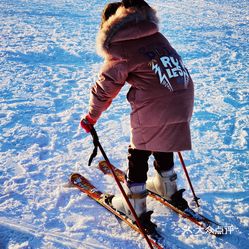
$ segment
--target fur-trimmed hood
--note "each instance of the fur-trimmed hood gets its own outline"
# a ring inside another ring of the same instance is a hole
[[[106,22],[104,22],[101,28],[98,33],[96,41],[97,45],[97,53],[103,57],[108,57],[109,47],[112,42],[122,41],[136,39],[151,35],[158,32],[158,19],[156,16],[156,12],[154,9],[146,7],[139,9],[132,7],[127,9],[121,5],[117,10],[115,14],[109,18]]]

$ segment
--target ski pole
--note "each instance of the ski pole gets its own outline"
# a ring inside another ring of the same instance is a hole
[[[153,247],[143,227],[140,222],[138,217],[132,205],[129,200],[129,199],[124,190],[114,170],[113,169],[111,164],[103,148],[99,141],[99,139],[96,131],[93,125],[90,131],[94,141],[94,145],[99,147],[100,150],[106,162],[108,167],[111,171],[116,182],[127,204],[136,222],[139,229],[146,240],[150,248],[153,249]]]
[[[200,206],[198,202],[199,199],[201,199],[197,197],[195,193],[194,189],[189,176],[185,163],[182,156],[181,152],[178,152],[178,155],[183,168],[187,179],[192,192],[194,197],[194,201],[196,202],[197,207],[201,207]]]

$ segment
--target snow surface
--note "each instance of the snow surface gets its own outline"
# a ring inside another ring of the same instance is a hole
[[[63,187],[71,172],[79,172],[83,174],[104,191],[117,192],[114,182],[110,177],[105,177],[93,166],[88,168],[87,161],[92,149],[91,137],[79,129],[79,120],[87,112],[89,88],[95,82],[97,73],[102,61],[95,53],[95,37],[100,21],[100,13],[107,1],[53,0],[0,0],[1,35],[0,102],[0,164],[0,248],[18,249],[37,248],[147,248],[144,240],[89,198],[75,189]],[[249,97],[248,90],[248,29],[249,4],[247,0],[238,1],[232,0],[189,0],[175,1],[154,0],[149,2],[156,8],[161,19],[161,30],[181,54],[194,79],[196,88],[195,107],[192,123],[193,151],[183,153],[194,186],[202,204],[201,211],[230,228],[232,233],[219,238],[208,235],[161,205],[149,199],[148,206],[154,210],[153,219],[167,238],[166,246],[173,248],[236,248],[245,249],[249,247],[248,142],[249,125],[248,106]],[[126,155],[129,142],[129,114],[130,108],[125,98],[129,86],[125,86],[109,110],[105,112],[96,126],[103,146],[110,158],[111,162],[122,169],[126,169]],[[176,156],[176,168],[179,178],[179,185],[187,189],[186,197],[191,200],[191,194],[182,170]],[[95,162],[103,158],[99,154]],[[152,166],[149,173],[153,174]]]

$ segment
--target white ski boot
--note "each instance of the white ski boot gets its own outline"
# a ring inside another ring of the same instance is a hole
[[[123,185],[125,191],[138,217],[139,217],[144,213],[146,213],[146,201],[147,191],[145,185],[145,183],[129,183]],[[120,195],[116,196],[114,196],[111,200],[111,205],[117,210],[122,213],[126,215],[133,220],[134,220],[134,218],[127,204],[125,199]]]
[[[176,182],[177,176],[173,168],[171,170],[167,171],[158,172],[156,169],[154,177],[148,179],[146,183],[146,188],[150,191],[155,193],[159,195],[167,200],[171,201],[172,200],[171,198],[177,191],[177,186]]]

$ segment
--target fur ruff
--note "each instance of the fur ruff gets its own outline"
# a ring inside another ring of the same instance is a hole
[[[109,46],[114,35],[127,24],[133,22],[137,23],[141,21],[149,21],[157,25],[158,25],[158,19],[156,16],[156,12],[154,9],[150,8],[145,8],[139,9],[131,7],[132,8],[126,8],[122,6],[120,6],[117,10],[115,14],[110,17],[103,25],[101,29],[99,30],[96,41],[97,45],[97,52],[100,56],[104,57],[108,57],[108,52]]]

